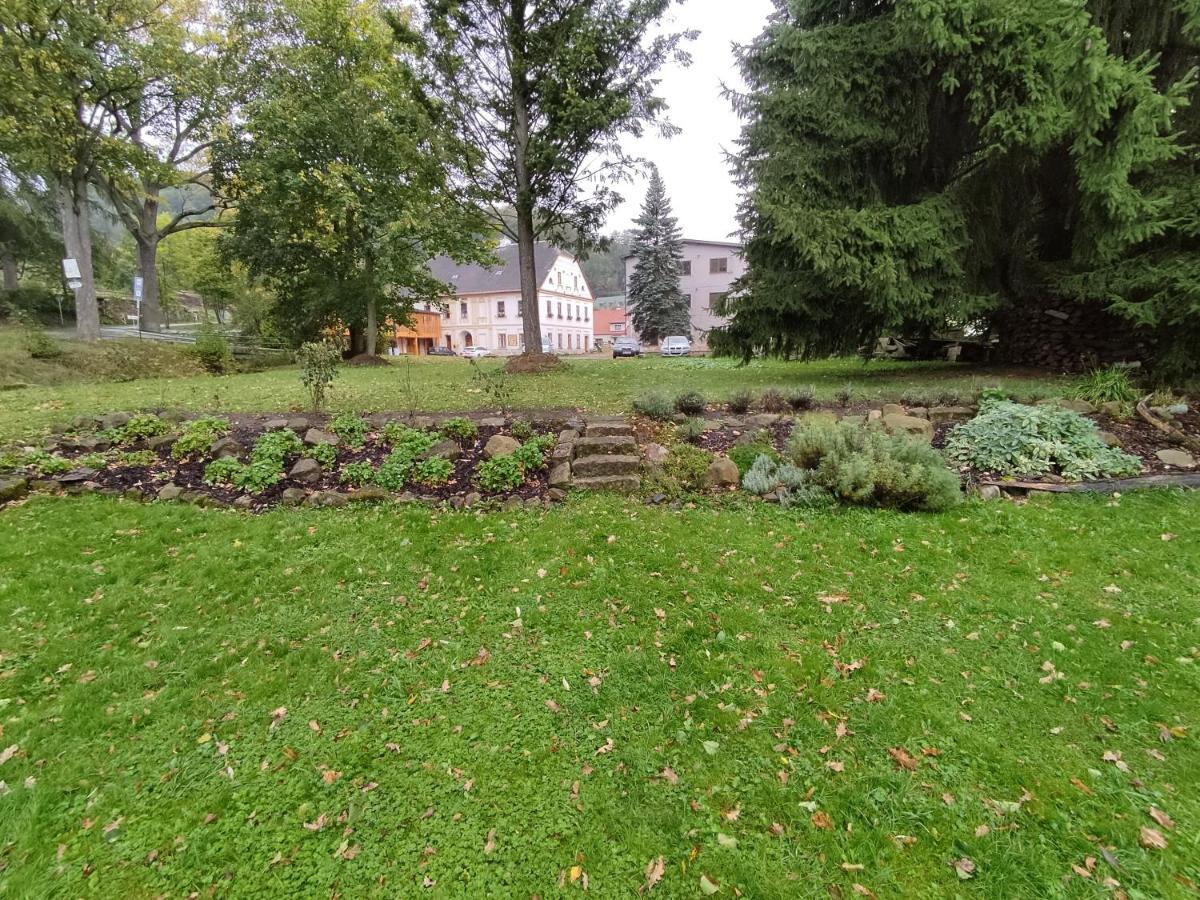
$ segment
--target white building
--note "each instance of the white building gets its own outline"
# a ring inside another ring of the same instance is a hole
[[[706,351],[708,347],[708,333],[715,327],[725,325],[728,320],[713,313],[711,307],[714,302],[729,291],[734,281],[744,273],[746,268],[742,254],[742,245],[737,243],[683,239],[683,258],[680,275],[680,290],[689,297],[691,316],[691,337],[694,351]],[[631,255],[625,258],[627,285],[636,267],[636,258]]]
[[[432,275],[453,287],[454,295],[443,298],[442,344],[457,351],[474,346],[485,347],[497,355],[516,355],[524,350],[523,326],[517,246],[505,245],[494,251],[501,262],[499,268],[457,264],[447,257],[439,257],[430,264]],[[538,279],[542,337],[556,354],[586,353],[591,348],[592,334],[593,295],[581,268],[573,256],[540,241],[535,248],[535,267]]]

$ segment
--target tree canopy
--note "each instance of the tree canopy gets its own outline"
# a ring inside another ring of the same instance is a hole
[[[1079,302],[1106,309],[1150,335],[1161,366],[1179,368],[1200,343],[1200,184],[1196,171],[1197,115],[1188,104],[1195,88],[1200,6],[1161,0],[1092,0],[1076,4],[1037,0],[1016,4],[986,0],[900,0],[866,3],[825,0],[780,0],[764,34],[740,53],[748,92],[733,99],[745,122],[735,168],[746,194],[740,214],[749,272],[717,310],[734,317],[730,326],[712,336],[718,350],[745,355],[758,351],[815,355],[852,350],[886,331],[926,332],[974,322],[983,328],[1062,303]]]
[[[680,272],[683,259],[681,234],[660,174],[656,168],[652,168],[646,197],[641,211],[635,223],[632,251],[635,258],[635,267],[629,279],[627,302],[634,329],[640,338],[650,343],[658,343],[670,335],[691,335],[689,297],[680,290]]]
[[[460,151],[447,136],[435,104],[428,102],[413,69],[413,36],[399,21],[386,19],[379,4],[370,0],[275,0],[254,6],[254,16],[242,24],[255,31],[248,65],[256,77],[255,88],[238,111],[241,127],[230,130],[215,148],[217,188],[238,206],[224,243],[231,257],[244,263],[251,277],[260,278],[280,297],[275,313],[283,329],[299,340],[331,327],[349,327],[354,352],[374,352],[377,323],[386,315],[402,321],[418,300],[436,298],[446,290],[428,271],[428,260],[443,253],[461,259],[479,255],[483,222],[449,179]]]

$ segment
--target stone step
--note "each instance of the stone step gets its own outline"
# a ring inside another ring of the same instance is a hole
[[[573,479],[572,487],[584,490],[610,490],[625,493],[635,492],[640,487],[641,481],[640,477],[632,475],[608,475]]]
[[[632,455],[637,453],[636,444],[632,436],[589,436],[578,439],[574,445],[574,452],[577,459],[582,457],[598,455],[627,454]]]
[[[636,455],[610,454],[601,454],[582,457],[573,462],[572,473],[575,478],[611,475],[635,475],[639,473],[640,467],[640,458]]]
[[[598,419],[589,421],[586,426],[586,436],[591,437],[618,436],[627,436],[632,434],[631,425],[626,419]]]

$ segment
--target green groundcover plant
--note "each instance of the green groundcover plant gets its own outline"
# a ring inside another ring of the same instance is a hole
[[[961,500],[959,477],[948,469],[940,453],[925,443],[900,435],[890,435],[878,428],[867,428],[843,423],[815,424],[797,427],[789,441],[784,462],[781,466],[764,453],[743,477],[743,486],[750,492],[762,495],[774,491],[781,500],[820,506],[834,501],[844,504],[931,511],[945,510]]]
[[[1094,423],[1076,412],[1053,405],[1028,406],[1008,401],[989,400],[985,402],[976,418],[955,428],[947,443],[946,452],[951,459],[976,469],[1006,475],[1034,477],[1055,473],[1071,481],[1136,475],[1142,468],[1136,457],[1105,444]]]

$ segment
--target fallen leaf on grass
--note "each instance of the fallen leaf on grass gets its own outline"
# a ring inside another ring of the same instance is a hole
[[[702,894],[706,896],[711,896],[719,891],[719,885],[711,880],[705,875],[701,875],[700,882],[700,889]]]
[[[875,898],[878,896],[865,886],[859,883],[853,883],[852,888],[856,894],[870,898]]]
[[[1150,817],[1154,819],[1156,823],[1168,830],[1174,830],[1175,824],[1169,815],[1153,806],[1149,810]]]
[[[1080,791],[1085,794],[1091,796],[1095,793],[1083,782],[1077,777],[1072,777],[1069,782]]]
[[[867,702],[871,703],[882,702],[885,698],[884,693],[874,688],[870,688],[867,693],[866,698]]]
[[[551,712],[556,713],[560,712],[560,707],[558,703],[552,699],[548,699],[545,701],[545,705]]]
[[[887,751],[893,760],[899,767],[909,771],[917,769],[918,761],[903,747],[892,747]]]
[[[1142,847],[1149,849],[1165,849],[1168,843],[1162,833],[1154,829],[1145,826],[1141,826],[1139,834],[1139,842]]]
[[[844,771],[844,762],[833,760],[828,760],[825,764],[826,767],[835,772],[841,773],[840,772]]]
[[[832,820],[826,812],[819,810],[813,813],[810,820],[813,826],[819,829],[833,829],[833,824]]]
[[[666,780],[669,784],[674,785],[678,784],[679,778],[676,772],[669,767],[665,767],[660,773],[661,777]]]
[[[610,736],[604,744],[595,751],[596,755],[606,754],[611,752],[614,748],[614,741]]]
[[[280,707],[271,712],[271,719],[270,730],[274,730],[283,719],[287,716],[288,712],[287,707]]]
[[[1121,751],[1105,751],[1101,758],[1105,761],[1113,762],[1117,769],[1123,772],[1129,772],[1129,767],[1122,759]]]
[[[661,881],[665,872],[665,862],[664,857],[660,856],[648,862],[645,872],[646,881],[642,889],[644,891],[652,889],[657,883]]]
[[[495,851],[496,846],[495,837],[496,831],[494,828],[489,830],[484,848],[484,854],[490,854]]]
[[[13,744],[0,751],[0,764],[5,763],[15,756],[19,749],[19,744]]]
[[[968,880],[974,877],[976,870],[976,865],[970,858],[964,857],[953,861],[952,865],[959,879],[964,880]]]

